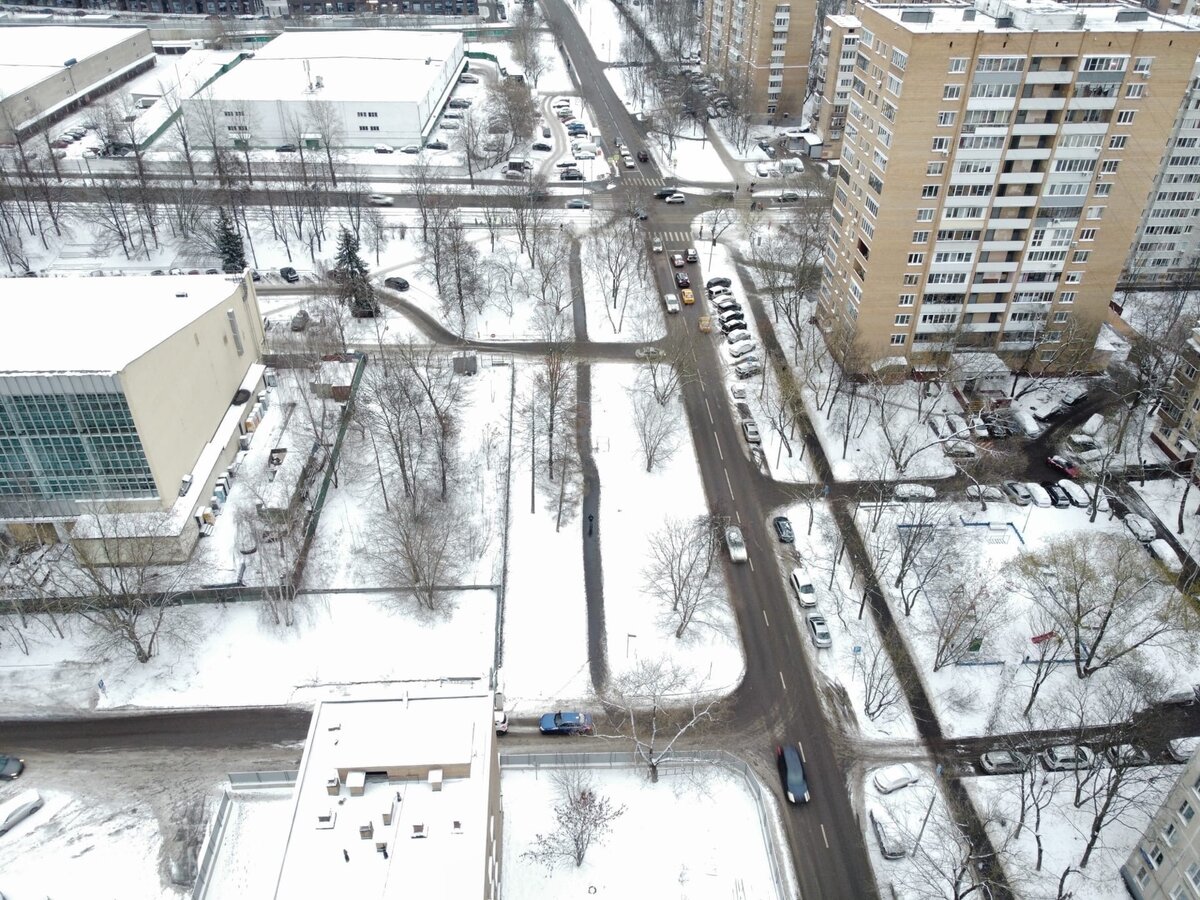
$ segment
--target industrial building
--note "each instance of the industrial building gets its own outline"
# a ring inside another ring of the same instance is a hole
[[[15,542],[98,541],[105,536],[96,515],[135,514],[130,519],[154,525],[153,539],[163,542],[162,561],[186,559],[201,530],[195,514],[208,504],[220,474],[234,460],[264,374],[262,319],[252,281],[222,276],[7,279],[0,298],[0,404],[0,529]],[[121,527],[122,536],[136,537],[136,529]]]
[[[903,5],[859,4],[852,12],[859,23],[842,145],[817,319],[829,341],[835,339],[856,370],[908,372],[964,352],[992,352],[1021,370],[1085,369],[1151,192],[1200,48],[1200,32],[1185,21],[1118,4],[1070,6],[1046,1],[981,0],[975,4]],[[826,80],[826,103],[837,106],[838,80]]]
[[[290,32],[280,35],[187,102],[188,116],[210,116],[226,128],[231,146],[270,147],[290,144],[314,150],[323,149],[327,141],[341,146],[365,148],[381,143],[396,146],[420,143],[433,127],[464,66],[464,41],[460,33],[380,29],[363,31]]]
[[[31,25],[7,25],[0,28],[0,143],[9,143],[37,132],[155,65],[155,55],[147,28],[118,27]]]
[[[361,900],[418,897],[440,900],[489,900],[499,895],[503,816],[500,799],[500,770],[491,691],[468,683],[448,684],[442,692],[408,695],[399,699],[319,702],[314,711],[296,783],[291,821],[275,891],[274,900],[305,900],[312,897],[353,897]]]

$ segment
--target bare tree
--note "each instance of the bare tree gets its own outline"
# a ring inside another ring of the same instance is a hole
[[[546,72],[549,62],[540,50],[544,24],[537,6],[532,4],[521,4],[510,18],[509,39],[512,49],[514,62],[521,68],[526,80],[536,89],[541,76]]]
[[[663,605],[666,619],[671,623],[676,638],[681,638],[694,621],[713,608],[720,598],[718,572],[712,565],[712,543],[708,538],[711,529],[706,519],[690,520],[667,517],[662,528],[652,536],[649,545],[649,562],[643,570],[646,591]]]
[[[659,768],[670,755],[676,743],[686,734],[713,719],[719,699],[703,692],[703,682],[691,671],[668,659],[639,659],[632,669],[613,679],[605,695],[600,698],[614,731],[613,737],[626,739],[633,742],[635,755],[646,765],[652,783],[658,782]]]
[[[554,772],[552,777],[559,793],[559,803],[555,805],[556,830],[548,834],[536,834],[533,849],[522,852],[522,859],[551,868],[570,861],[577,867],[581,866],[590,847],[602,839],[612,827],[612,823],[624,813],[626,807],[614,805],[611,800],[597,792],[589,774],[584,769],[570,768]]]
[[[652,472],[655,464],[667,462],[678,448],[680,424],[673,410],[658,403],[653,394],[635,384],[629,391],[633,414],[634,426],[645,463],[647,472]]]
[[[321,148],[324,152],[328,176],[334,188],[338,188],[338,165],[340,152],[345,138],[342,128],[341,113],[338,106],[330,102],[314,99],[306,102],[305,123],[308,132],[315,135],[319,140]],[[298,146],[304,145],[302,139]]]
[[[933,803],[922,831],[915,835],[908,833],[904,837],[915,841],[910,865],[896,871],[896,881],[903,889],[903,896],[931,900],[985,900],[996,895],[995,889],[1007,888],[1004,877],[1005,862],[1014,861],[1013,841],[1005,829],[1006,817],[1003,811],[989,807],[979,811],[983,824],[999,826],[993,830],[1005,835],[1001,841],[994,841],[997,858],[986,868],[970,838],[944,803]]]
[[[926,588],[925,595],[929,603],[931,619],[930,632],[935,644],[933,671],[964,660],[985,637],[1002,626],[1008,613],[1006,594],[1000,590],[993,591],[990,577],[986,572],[959,569],[950,577],[944,577],[938,584]]]
[[[409,591],[424,610],[435,611],[441,609],[449,587],[453,587],[466,567],[468,536],[463,524],[470,519],[454,502],[439,500],[428,492],[418,492],[411,503],[396,503],[378,519],[372,542],[376,570],[393,585]]]
[[[855,664],[863,678],[863,696],[864,712],[872,722],[886,713],[890,714],[904,703],[904,687],[894,667],[885,642],[891,638],[877,638],[871,630],[864,640],[862,651],[855,655]]]

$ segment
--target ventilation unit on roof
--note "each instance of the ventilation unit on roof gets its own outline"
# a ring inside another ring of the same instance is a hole
[[[318,75],[314,77],[315,85],[315,89],[321,89],[324,87],[324,83],[323,76]]]
[[[413,832],[411,836],[414,839],[427,837],[427,830],[425,824],[413,824],[412,828]]]
[[[963,21],[974,21],[976,17],[976,10],[973,8],[968,8],[963,10]]]
[[[901,18],[902,21],[923,23],[927,24],[932,22],[933,14],[932,10],[922,9],[906,9],[902,11]]]
[[[999,29],[1014,28],[1014,18],[1011,16],[1003,16],[996,19],[996,27]]]
[[[1117,11],[1116,18],[1116,22],[1148,21],[1148,11],[1143,9],[1127,9]]]

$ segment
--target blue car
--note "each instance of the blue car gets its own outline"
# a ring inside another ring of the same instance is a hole
[[[788,744],[776,748],[777,764],[787,799],[791,804],[807,803],[810,799],[810,795],[803,762],[797,745]]]
[[[560,711],[543,715],[540,721],[540,731],[544,734],[560,734],[564,735],[591,734],[593,730],[593,722],[590,714],[577,712],[564,712]]]

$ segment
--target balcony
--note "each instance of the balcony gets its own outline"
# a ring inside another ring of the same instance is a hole
[[[1055,123],[1049,123],[1025,124],[1019,123],[1013,126],[1012,133],[1016,136],[1050,136],[1056,134],[1059,126]]]
[[[1012,149],[1008,150],[1005,156],[1006,161],[1046,160],[1050,157],[1053,148],[1049,147],[1039,148],[1026,148]]]
[[[1054,70],[1056,71],[1029,71],[1026,76],[1026,85],[1045,84],[1061,84],[1065,85],[1070,83],[1073,77],[1073,73],[1069,70],[1065,71]]]
[[[1066,102],[1066,97],[1030,97],[1020,99],[1018,108],[1023,111],[1044,110],[1063,110]]]
[[[1025,242],[1017,240],[1004,241],[1000,240],[984,241],[980,246],[981,251],[986,252],[996,251],[1003,252],[1019,252],[1024,249]]]
[[[999,184],[1003,185],[1012,184],[1040,184],[1044,179],[1045,173],[1041,172],[1025,171],[1014,171],[1010,172],[1002,173],[999,178]]]
[[[1030,218],[1000,217],[987,220],[987,229],[1024,230],[1030,228],[1032,221]]]
[[[1068,110],[1112,109],[1113,109],[1118,101],[1116,96],[1108,97],[1084,97],[1072,98],[1067,105]]]
[[[994,262],[980,262],[976,269],[977,273],[1010,273],[1016,271],[1019,265],[1018,261],[998,261]],[[990,279],[977,279],[976,284],[981,283]],[[1001,281],[1006,279],[994,278],[990,281]]]
[[[995,197],[993,203],[994,208],[1017,208],[1034,206],[1039,198],[1035,193],[1030,195],[1023,195],[1001,196]]]

